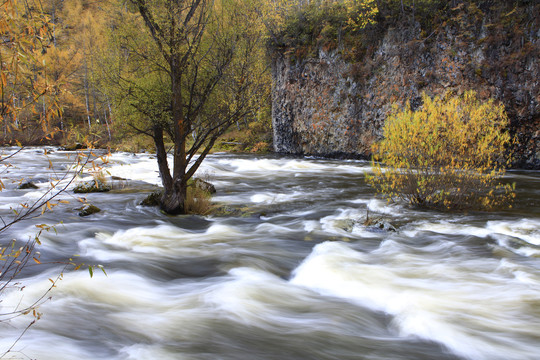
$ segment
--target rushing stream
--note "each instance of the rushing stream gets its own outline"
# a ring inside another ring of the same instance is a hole
[[[149,154],[115,153],[105,166],[106,174],[126,180],[111,180],[115,190],[107,193],[83,194],[87,201],[101,208],[103,212],[80,218],[75,209],[81,206],[77,194],[67,190],[59,199],[70,201],[36,218],[17,223],[1,235],[4,245],[11,237],[23,241],[37,234],[36,224],[58,224],[54,230],[41,234],[41,266],[32,266],[20,281],[26,288],[2,293],[0,313],[22,305],[40,296],[50,285],[49,279],[62,271],[62,265],[54,263],[78,255],[75,260],[88,264],[103,264],[107,273],[68,270],[39,311],[44,314],[16,344],[6,358],[39,359],[203,359],[207,360],[318,359],[438,359],[532,360],[540,358],[540,172],[510,172],[507,179],[517,183],[518,196],[514,209],[501,212],[453,214],[414,210],[378,199],[363,178],[370,170],[369,163],[360,161],[339,161],[222,154],[209,155],[201,170],[218,189],[213,199],[232,210],[230,216],[165,216],[156,209],[137,205],[159,182],[155,158]],[[48,187],[48,179],[69,168],[74,154],[57,150],[45,157],[42,149],[32,148],[16,155],[0,176],[7,188],[0,193],[0,213],[7,219],[10,209],[39,198]],[[0,349],[2,353],[13,344],[32,318],[29,314],[0,324]],[[367,210],[372,218],[382,217],[398,231],[380,231],[362,226]],[[15,181],[33,179],[40,189],[18,190]]]

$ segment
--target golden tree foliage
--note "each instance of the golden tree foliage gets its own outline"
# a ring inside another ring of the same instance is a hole
[[[344,4],[347,10],[349,18],[348,21],[348,25],[354,30],[365,28],[366,26],[375,24],[375,19],[379,11],[375,0],[343,0],[343,4]]]
[[[87,130],[90,134],[97,135],[93,132],[105,125],[111,139],[111,133],[109,126],[111,121],[110,102],[104,95],[97,84],[97,72],[99,72],[99,63],[100,50],[104,47],[107,33],[111,27],[109,15],[117,5],[115,1],[98,2],[86,0],[72,0],[64,3],[59,12],[59,21],[62,26],[59,43],[64,53],[72,54],[71,61],[66,64],[64,72],[69,78],[69,82],[66,87],[68,93],[63,99],[70,116],[78,120],[79,125],[83,119],[87,124]]]
[[[279,32],[284,31],[288,25],[288,21],[295,18],[301,13],[305,14],[312,13],[307,16],[313,18],[315,13],[325,14],[331,9],[338,9],[343,12],[346,18],[345,25],[354,31],[362,29],[369,25],[375,24],[379,10],[375,0],[258,0],[258,5],[266,27],[269,34],[275,38]],[[321,20],[326,17],[322,15]],[[305,16],[300,17],[305,18]]]
[[[42,10],[39,3],[35,3],[31,1],[19,2],[12,0],[5,0],[0,5],[0,119],[5,134],[15,129],[20,131],[23,118],[34,117],[39,113],[39,121],[45,132],[51,118],[60,116],[61,109],[57,102],[55,97],[58,92],[56,85],[48,79],[45,55],[51,45],[50,32],[50,19]],[[38,99],[43,103],[37,110]]]
[[[386,120],[384,128],[384,139],[374,146],[373,176],[368,176],[368,182],[391,200],[401,199],[418,206],[447,210],[468,208],[487,209],[509,204],[515,195],[513,186],[500,182],[510,161],[504,154],[512,139],[506,131],[508,121],[503,105],[497,104],[492,100],[480,102],[475,92],[470,91],[460,96],[451,96],[431,98],[423,94],[423,108],[416,111],[409,109],[401,110],[396,106]],[[374,161],[381,161],[383,165]]]

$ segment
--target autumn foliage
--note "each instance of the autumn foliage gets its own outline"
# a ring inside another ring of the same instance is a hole
[[[395,106],[392,112],[386,120],[384,128],[384,139],[374,146],[373,175],[368,177],[368,182],[391,200],[403,200],[413,205],[445,210],[474,208],[479,209],[489,209],[509,204],[515,195],[511,184],[502,184],[501,180],[510,161],[509,156],[504,156],[511,141],[511,137],[505,130],[509,123],[502,105],[496,104],[493,100],[481,101],[474,92],[468,92],[460,96],[437,97],[433,99],[423,94],[423,107],[415,112],[409,108],[402,110]]]

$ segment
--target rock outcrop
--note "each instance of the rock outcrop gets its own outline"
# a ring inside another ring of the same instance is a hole
[[[493,29],[477,19],[462,28],[446,26],[430,36],[423,33],[419,26],[389,28],[375,45],[373,50],[360,61],[345,61],[338,50],[329,51],[319,50],[318,57],[298,59],[286,51],[276,52],[273,59],[273,103],[274,149],[280,153],[334,157],[369,158],[372,143],[381,138],[384,121],[393,104],[404,106],[409,103],[413,109],[422,105],[420,96],[424,92],[431,96],[440,95],[450,92],[458,95],[473,88],[483,99],[494,98],[504,103],[511,122],[511,132],[516,135],[515,166],[525,168],[540,168],[540,30],[537,25],[517,34],[507,34],[505,29]]]

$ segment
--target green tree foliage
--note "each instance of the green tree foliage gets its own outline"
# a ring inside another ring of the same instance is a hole
[[[500,183],[510,159],[503,155],[511,142],[511,137],[505,130],[509,123],[503,107],[492,100],[485,102],[480,101],[474,92],[468,92],[461,96],[451,96],[431,98],[423,94],[423,108],[416,111],[409,109],[400,109],[396,106],[385,122],[384,131],[384,139],[374,147],[374,159],[383,163],[373,163],[374,174],[368,177],[368,182],[391,200],[403,200],[413,205],[444,210],[473,208],[488,209],[509,204],[515,195],[512,185]]]
[[[132,8],[118,8],[110,36],[111,42],[103,54],[107,65],[101,66],[102,72],[100,77],[108,95],[113,101],[117,114],[128,120],[131,127],[151,137],[155,143],[159,169],[164,189],[161,206],[164,211],[171,213],[183,213],[188,181],[194,174],[219,137],[233,124],[250,117],[255,118],[263,96],[268,92],[269,79],[263,59],[264,55],[262,24],[254,3],[249,1],[231,0],[210,1],[200,0],[132,0]],[[173,162],[170,171],[166,144],[168,140],[172,142]]]

